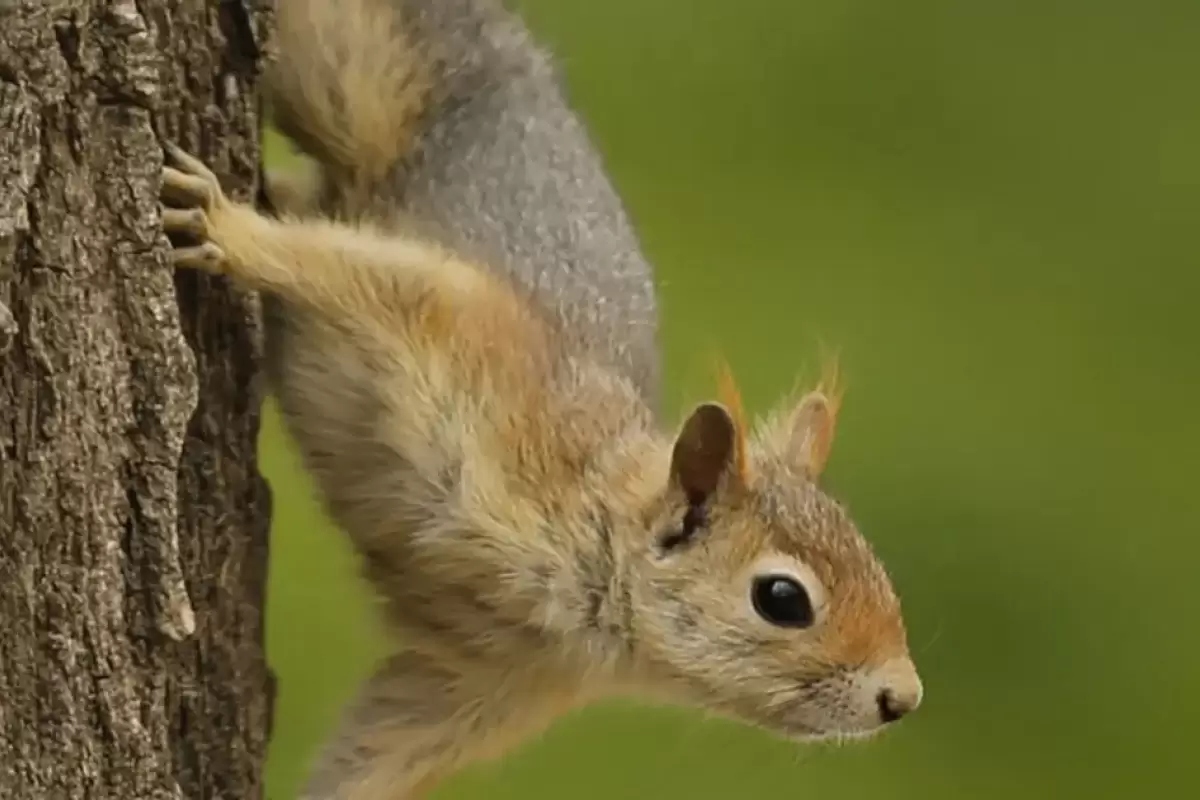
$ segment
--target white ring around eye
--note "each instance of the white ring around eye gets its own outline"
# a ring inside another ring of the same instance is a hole
[[[796,558],[779,553],[775,553],[755,560],[743,578],[747,588],[755,578],[768,575],[777,575],[791,577],[801,584],[808,595],[814,613],[814,624],[818,624],[824,619],[828,598],[825,588],[814,571],[804,562]],[[756,618],[760,618],[753,606],[752,593],[748,590],[744,593],[747,611]]]

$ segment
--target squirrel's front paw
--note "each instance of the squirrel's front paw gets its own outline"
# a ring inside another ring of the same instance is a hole
[[[217,178],[201,161],[172,144],[164,146],[165,164],[162,173],[161,195],[163,228],[173,242],[172,261],[176,267],[197,269],[220,274],[225,255],[210,238],[210,215],[226,201]],[[180,239],[189,243],[181,246]]]

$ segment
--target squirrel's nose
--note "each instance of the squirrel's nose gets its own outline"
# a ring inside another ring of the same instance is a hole
[[[885,723],[895,722],[916,708],[919,703],[919,699],[912,695],[899,695],[890,689],[882,689],[876,697],[881,719]]]
[[[890,660],[880,671],[881,682],[876,697],[880,718],[884,724],[895,722],[916,709],[921,703],[923,688],[915,667],[908,658]]]

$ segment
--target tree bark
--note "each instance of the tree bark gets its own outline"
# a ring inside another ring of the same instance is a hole
[[[255,461],[260,407],[258,311],[255,302],[218,279],[171,272],[158,212],[160,140],[169,137],[212,164],[233,196],[252,198],[259,176],[258,72],[270,13],[267,0],[0,0],[0,797],[10,800],[259,798],[273,692],[262,646],[269,498]]]

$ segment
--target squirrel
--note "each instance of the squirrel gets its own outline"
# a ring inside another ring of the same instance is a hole
[[[549,58],[517,17],[493,0],[281,0],[277,17],[278,53],[268,70],[265,90],[278,127],[312,158],[308,174],[266,176],[272,215],[228,198],[208,166],[173,144],[164,145],[162,220],[175,266],[225,276],[264,297],[267,373],[285,421],[331,517],[352,540],[398,646],[366,682],[316,762],[302,796],[311,800],[389,800],[420,797],[467,764],[501,756],[572,709],[617,694],[698,708],[797,740],[870,736],[918,707],[924,690],[909,650],[899,601],[887,572],[842,505],[819,487],[843,395],[835,373],[757,422],[748,420],[728,372],[715,399],[697,404],[676,427],[660,422],[653,276],[597,154],[566,101]]]

